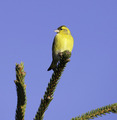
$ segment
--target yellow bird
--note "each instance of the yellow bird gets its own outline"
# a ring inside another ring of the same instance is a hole
[[[52,59],[53,59],[51,64],[49,68],[48,67],[48,71],[52,69],[54,70],[57,64],[60,59],[59,54],[60,52],[64,52],[66,50],[70,51],[71,52],[72,52],[74,41],[74,40],[69,29],[68,29],[65,25],[61,26],[54,31],[57,33],[54,39],[52,47]]]

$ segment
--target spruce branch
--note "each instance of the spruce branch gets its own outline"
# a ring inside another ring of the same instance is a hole
[[[17,97],[17,107],[16,111],[15,120],[24,120],[25,111],[26,107],[26,86],[24,82],[24,80],[26,73],[24,71],[24,65],[21,61],[21,64],[16,64],[16,69],[15,67],[16,71],[16,80],[14,81],[16,85]]]
[[[64,69],[66,66],[67,62],[71,61],[70,60],[69,58],[71,57],[71,53],[69,51],[65,51],[59,54],[60,56],[60,61],[54,70],[54,71],[51,78],[49,84],[48,82],[48,87],[46,89],[45,93],[43,97],[43,99],[41,99],[41,102],[37,112],[35,116],[34,120],[43,120],[44,114],[53,98],[54,92],[61,76],[63,71],[64,71]]]
[[[71,119],[72,120],[87,120],[94,119],[96,117],[97,118],[99,116],[106,115],[106,113],[111,113],[109,112],[116,113],[117,113],[117,103],[111,105],[109,105],[99,108],[96,109],[86,113],[82,115]]]

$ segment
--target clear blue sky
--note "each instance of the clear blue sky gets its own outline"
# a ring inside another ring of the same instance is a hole
[[[15,120],[15,113],[17,102],[16,88],[14,82],[15,78],[15,64],[23,61],[25,66],[25,70],[27,74],[25,79],[27,87],[27,106],[26,111],[25,120],[32,120],[34,117],[39,105],[40,105],[40,100],[43,96],[52,73],[47,71],[52,59],[51,56],[51,48],[53,39],[55,35],[54,30],[61,25],[66,25],[70,29],[72,34],[74,38],[74,46],[72,54],[71,60],[68,64],[61,78],[54,94],[54,98],[45,114],[44,120],[69,120],[73,117],[75,117],[93,109],[117,102],[117,0],[58,0],[60,1],[52,0],[45,1],[35,0],[19,0],[1,0],[0,3],[0,71],[0,120]],[[94,119],[97,120],[117,120],[117,114],[108,114],[105,116]]]

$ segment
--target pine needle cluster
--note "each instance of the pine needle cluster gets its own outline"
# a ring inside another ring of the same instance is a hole
[[[69,62],[69,57],[70,59],[71,53],[68,51],[64,51],[66,52],[60,53],[60,61],[54,70],[54,71],[51,78],[49,84],[48,82],[48,86],[44,95],[43,99],[41,99],[41,103],[38,109],[37,113],[35,117],[35,120],[43,120],[43,117],[45,112],[53,98],[54,92],[61,76],[63,71],[64,71],[65,65],[66,67],[67,62]]]
[[[99,108],[96,109],[86,113],[82,115],[71,119],[72,120],[87,120],[97,118],[99,116],[106,115],[106,113],[111,113],[109,112],[117,113],[117,103],[110,105]]]
[[[16,64],[16,80],[14,81],[16,85],[17,95],[17,106],[15,120],[24,120],[25,111],[26,107],[26,86],[24,81],[25,79],[24,80],[26,73],[24,71],[24,66],[22,62],[20,63],[22,64]]]

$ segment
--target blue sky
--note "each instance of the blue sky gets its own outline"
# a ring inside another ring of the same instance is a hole
[[[15,119],[15,113],[17,102],[16,88],[14,82],[15,78],[15,64],[23,61],[24,63],[26,74],[25,80],[27,87],[26,89],[27,93],[27,106],[26,111],[25,120],[32,120],[34,117],[40,103],[40,100],[43,96],[52,73],[52,71],[48,72],[47,69],[50,64],[52,59],[51,54],[51,48],[53,39],[55,35],[54,30],[62,25],[66,25],[70,29],[72,34],[74,38],[74,46],[72,54],[71,60],[68,64],[61,78],[54,94],[54,98],[45,114],[44,120],[50,119],[52,120],[56,119],[57,120],[63,119],[64,120],[69,120],[73,117],[75,117],[96,108],[115,103],[117,102],[117,97],[116,93],[117,89],[117,0],[68,0],[61,0],[57,1],[53,0],[45,1],[36,0],[16,1],[17,0],[7,1],[9,0],[4,1],[0,0],[0,53],[1,57],[0,62],[0,82],[1,80],[0,89],[0,97],[1,95],[0,104],[1,107],[0,112],[0,120],[11,120]],[[111,120],[117,119],[117,114],[108,114],[105,116],[94,119],[97,120]]]

